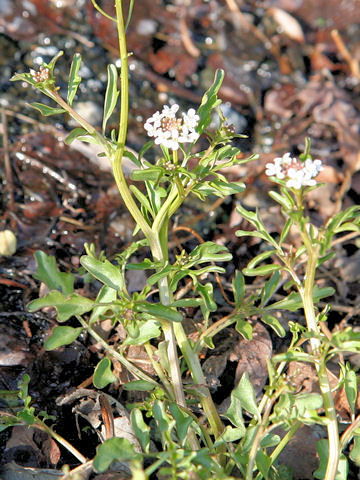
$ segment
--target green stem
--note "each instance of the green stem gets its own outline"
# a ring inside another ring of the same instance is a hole
[[[120,353],[114,349],[94,330],[88,324],[88,323],[79,316],[76,317],[83,327],[95,340],[101,344],[105,351],[109,353],[111,356],[117,360],[129,370],[135,377],[146,381],[152,384],[157,387],[161,387],[161,385],[152,378],[145,373],[130,362]]]
[[[154,359],[153,352],[153,348],[149,342],[148,342],[144,344],[144,347],[153,367],[155,371],[163,385],[170,400],[174,400],[174,393],[172,387],[158,362]]]
[[[321,341],[317,338],[311,338],[310,342],[312,353],[316,359],[315,364],[326,417],[328,420],[327,426],[328,438],[328,461],[324,480],[333,480],[337,472],[340,455],[339,435],[336,411],[326,368],[326,363],[324,357],[321,353]],[[316,316],[313,298],[313,291],[318,258],[319,245],[314,245],[307,230],[304,221],[300,226],[300,232],[307,251],[308,258],[307,263],[303,289],[298,289],[302,299],[306,322],[309,332],[320,333],[320,331]]]
[[[117,186],[125,204],[135,221],[147,238],[152,235],[151,229],[138,207],[130,191],[122,169],[122,160],[124,152],[127,133],[128,118],[129,110],[129,89],[128,66],[128,56],[122,7],[122,0],[115,0],[120,57],[121,61],[121,74],[120,81],[121,91],[119,128],[118,139],[118,147],[111,159],[112,163],[113,173]]]

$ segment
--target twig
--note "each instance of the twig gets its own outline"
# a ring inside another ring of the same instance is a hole
[[[335,29],[331,31],[331,35],[337,48],[349,67],[351,74],[360,80],[360,72],[359,61],[351,55],[342,38],[338,30]]]

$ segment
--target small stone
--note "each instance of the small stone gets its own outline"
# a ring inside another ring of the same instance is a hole
[[[15,234],[10,230],[5,230],[0,232],[0,255],[9,256],[13,255],[16,251],[17,245],[17,240]]]

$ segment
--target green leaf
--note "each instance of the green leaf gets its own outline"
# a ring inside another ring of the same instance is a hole
[[[225,246],[216,244],[215,242],[208,241],[199,245],[190,253],[189,258],[189,264],[185,266],[192,266],[207,262],[220,262],[229,261],[232,259],[232,255]]]
[[[245,287],[245,281],[244,277],[240,271],[236,269],[235,275],[232,282],[233,292],[235,303],[235,308],[239,308],[242,304],[244,298],[246,285]]]
[[[140,203],[152,217],[156,217],[153,210],[147,197],[134,185],[130,185],[130,189]]]
[[[222,103],[217,97],[217,94],[220,88],[224,78],[225,72],[219,68],[215,73],[214,81],[210,88],[204,94],[200,105],[197,112],[200,117],[199,123],[197,127],[197,132],[201,135],[211,122],[211,110],[215,108]]]
[[[267,250],[263,252],[254,257],[248,264],[247,269],[254,269],[258,264],[272,256],[276,253],[276,250]]]
[[[28,308],[29,312],[34,312],[45,307],[55,307],[57,310],[59,323],[64,322],[73,316],[81,315],[89,311],[93,308],[94,302],[86,297],[83,297],[77,294],[72,294],[68,296],[65,296],[58,291],[52,291],[44,297],[35,300],[29,303]]]
[[[244,420],[243,419],[241,402],[237,395],[237,391],[236,389],[231,392],[231,399],[229,407],[226,412],[225,415],[231,422],[235,427],[240,428],[245,430]]]
[[[264,276],[284,268],[280,265],[276,264],[268,264],[259,267],[253,268],[244,268],[242,271],[244,275],[249,276]]]
[[[56,326],[53,330],[51,336],[46,340],[44,345],[46,350],[50,351],[62,346],[72,344],[81,333],[83,329],[82,327],[75,328],[68,326]]]
[[[290,218],[288,218],[283,228],[280,236],[279,245],[282,245],[283,243],[286,239],[291,227],[293,223],[293,220]]]
[[[355,412],[357,396],[357,378],[356,374],[354,370],[348,369],[346,372],[345,377],[345,381],[344,383],[346,396],[352,413],[353,415]]]
[[[104,285],[100,290],[95,301],[95,304],[89,320],[89,324],[90,326],[100,319],[104,315],[112,308],[111,303],[115,302],[117,298],[117,291],[110,287]],[[103,305],[95,306],[99,303],[108,303],[111,305]]]
[[[62,108],[52,107],[49,106],[38,102],[34,102],[28,105],[36,110],[37,110],[44,116],[50,116],[64,113],[67,111],[66,110]]]
[[[353,440],[353,446],[349,454],[349,458],[359,467],[360,467],[360,438],[359,436],[355,436]]]
[[[193,418],[187,414],[175,404],[171,403],[169,406],[169,409],[176,423],[176,428],[177,434],[179,441],[182,446],[184,445],[187,437],[187,433],[190,425],[193,421]]]
[[[277,289],[280,278],[280,273],[279,271],[275,271],[271,276],[265,283],[263,288],[261,292],[261,306],[264,306],[271,297],[276,290]]]
[[[236,327],[236,331],[242,335],[244,339],[248,340],[252,340],[253,336],[253,329],[251,324],[240,316],[239,317],[238,319],[237,319],[235,329]],[[237,315],[236,315],[232,318],[237,318]]]
[[[283,327],[278,319],[272,315],[267,314],[263,313],[261,317],[261,319],[264,323],[268,325],[276,332],[279,337],[284,338],[286,334],[284,327]]]
[[[139,408],[133,408],[130,415],[131,419],[131,423],[136,437],[139,441],[143,451],[148,454],[150,446],[150,428],[144,421],[142,413]]]
[[[280,193],[273,191],[269,191],[269,196],[282,206],[285,211],[287,211],[292,210],[295,206],[294,200],[290,197],[284,195],[278,194]]]
[[[154,390],[155,386],[154,384],[144,380],[135,380],[127,383],[123,385],[123,389],[127,391],[140,391],[149,392],[153,390]]]
[[[57,290],[62,291],[63,294],[66,295],[73,293],[74,289],[74,280],[75,278],[73,274],[61,272],[56,264],[55,256],[50,256],[42,251],[37,250],[34,255],[38,267],[36,272],[33,277],[42,282],[51,290]]]
[[[314,362],[314,358],[310,355],[304,352],[295,350],[292,350],[287,352],[275,355],[272,359],[275,363],[279,363],[284,361],[287,362],[293,361],[306,362],[312,363]]]
[[[328,446],[328,442],[325,438],[317,442],[316,447],[320,462],[318,469],[313,473],[314,478],[320,479],[324,479],[326,471],[328,460],[329,452]],[[347,480],[348,476],[348,462],[345,456],[342,453],[339,460],[338,469],[334,480]]]
[[[115,382],[117,378],[114,374],[111,369],[111,360],[105,356],[97,365],[94,371],[93,379],[93,383],[96,388],[101,389],[105,388],[109,384]]]
[[[181,308],[197,307],[203,305],[204,302],[202,298],[185,298],[174,301],[171,305],[172,307]]]
[[[337,352],[345,351],[354,352],[356,353],[360,351],[360,332],[353,331],[353,330],[350,326],[342,331],[338,331],[334,332],[334,334],[331,338],[331,344],[334,345]]]
[[[270,310],[283,309],[291,311],[295,311],[303,307],[300,295],[295,292],[291,292],[287,297],[266,307],[265,306],[265,310]],[[332,287],[326,287],[320,288],[315,285],[313,292],[313,297],[314,303],[316,303],[323,298],[333,295],[335,291]]]
[[[100,142],[99,136],[95,133],[93,134],[89,134],[85,129],[81,127],[76,127],[78,128],[73,129],[69,135],[65,138],[65,144],[70,145],[74,140],[78,140],[86,143],[90,143],[95,144],[101,147],[105,147],[101,140]]]
[[[115,290],[122,290],[124,286],[124,282],[123,275],[119,267],[114,265],[106,259],[102,261],[94,258],[88,255],[83,255],[80,260],[81,265],[94,277],[101,282],[111,288]]]
[[[107,87],[105,97],[104,106],[104,110],[102,127],[103,135],[106,128],[107,121],[108,121],[116,106],[118,100],[119,92],[117,88],[118,76],[117,67],[113,64],[109,64],[107,70],[108,79],[107,82]]]
[[[122,345],[142,345],[147,342],[153,338],[159,337],[161,333],[159,326],[159,322],[155,320],[148,320],[142,323],[138,322],[137,324],[138,330],[137,334],[135,338],[128,336]]]
[[[94,469],[98,472],[103,472],[107,470],[110,466],[113,461],[124,462],[130,461],[139,458],[139,454],[135,453],[134,447],[127,439],[123,438],[114,437],[107,440],[97,448],[97,453],[93,461],[93,465]]]
[[[156,318],[160,318],[168,320],[174,322],[180,322],[184,319],[181,313],[168,306],[146,302],[139,302],[134,305],[134,311],[139,312],[146,313],[151,315]]]
[[[214,300],[213,295],[213,285],[209,282],[204,285],[198,283],[195,289],[196,293],[199,293],[202,298],[204,301],[205,307],[208,311],[212,312],[217,310],[217,306]]]
[[[137,170],[137,169],[132,171],[131,174],[131,179],[134,181],[148,181],[157,183],[165,173],[165,169],[162,167],[153,166],[153,167],[146,168]]]
[[[242,406],[246,411],[255,416],[260,420],[260,413],[257,406],[256,397],[254,389],[249,379],[249,375],[246,371],[242,376],[238,385],[235,389],[236,395],[240,401]]]
[[[227,443],[232,442],[234,442],[244,437],[246,430],[245,426],[235,427],[235,428],[229,425],[227,425],[224,431],[218,438],[214,445],[215,447],[223,441]]]
[[[67,99],[67,103],[72,106],[73,101],[78,89],[82,79],[78,74],[81,64],[82,59],[80,53],[75,53],[72,62],[70,70],[68,86]]]
[[[256,465],[261,474],[262,474],[263,478],[268,478],[268,474],[272,461],[271,463],[271,458],[267,455],[265,454],[263,450],[259,449],[256,454]]]

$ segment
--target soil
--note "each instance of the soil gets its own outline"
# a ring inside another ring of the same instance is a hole
[[[336,211],[359,203],[360,185],[360,67],[360,11],[357,0],[296,0],[250,0],[235,3],[229,0],[144,0],[136,3],[128,33],[131,115],[127,145],[137,152],[146,140],[143,122],[165,103],[177,102],[184,108],[197,107],[217,68],[223,68],[227,74],[220,92],[225,115],[238,132],[249,136],[236,142],[245,154],[259,153],[259,160],[227,172],[230,179],[244,181],[248,187],[243,194],[205,205],[193,199],[186,202],[176,218],[176,224],[193,228],[203,239],[225,244],[233,254],[234,260],[227,268],[223,284],[228,294],[235,269],[242,269],[263,248],[257,239],[235,237],[236,230],[249,228],[234,209],[240,201],[248,209],[258,208],[268,229],[275,235],[281,232],[282,219],[280,210],[267,195],[272,186],[264,171],[266,162],[286,152],[301,153],[308,135],[312,142],[312,154],[323,161],[325,167],[319,178],[325,185],[309,195],[308,213],[315,225],[321,225]],[[74,126],[68,118],[39,116],[26,103],[47,100],[30,88],[8,80],[16,72],[22,72],[48,61],[60,50],[65,51],[57,67],[58,84],[65,89],[69,66],[74,52],[82,53],[83,65],[80,73],[83,80],[75,105],[100,128],[107,64],[117,62],[116,28],[85,0],[0,0],[0,92],[2,151],[2,190],[0,194],[0,230],[10,229],[17,235],[17,249],[13,255],[0,257],[0,390],[14,390],[25,372],[31,376],[30,391],[34,407],[56,417],[56,430],[90,458],[95,452],[98,437],[72,403],[59,405],[59,398],[80,387],[92,389],[91,376],[100,353],[85,335],[68,347],[48,353],[42,345],[56,323],[52,310],[31,315],[25,306],[39,294],[39,283],[32,278],[37,267],[33,255],[39,249],[56,256],[62,270],[76,272],[86,242],[92,242],[110,258],[131,242],[134,224],[122,203],[107,164],[98,157],[92,148],[73,149],[64,144],[65,134]],[[290,337],[280,338],[254,320],[257,334],[254,343],[243,341],[232,327],[215,338],[215,349],[206,354],[204,366],[219,409],[225,408],[231,390],[243,371],[249,371],[259,396],[266,382],[265,358],[285,348]],[[329,331],[348,326],[359,329],[360,258],[356,236],[336,245],[336,256],[319,271],[319,283],[336,288],[328,325]],[[74,458],[32,434],[24,441],[23,432],[9,429],[0,434],[1,463],[45,469],[77,464]],[[288,454],[288,458],[302,458],[293,465],[295,479],[311,479],[317,463],[312,436],[303,432],[291,448],[302,455]],[[180,245],[190,249],[197,243],[190,233],[173,231],[171,239],[175,254]],[[116,385],[106,390],[123,404],[134,399]],[[215,292],[220,316],[231,310],[215,283]],[[301,388],[311,388],[313,375],[310,370],[301,380]],[[342,399],[336,404],[345,424],[349,415]],[[98,2],[111,15],[113,1]],[[145,279],[134,276],[128,280],[135,287]],[[354,354],[348,361],[360,365],[359,357]],[[284,328],[293,316],[281,318]],[[113,115],[110,127],[116,128],[117,117]],[[77,289],[87,288],[78,277]],[[289,240],[295,244],[298,240],[295,233]],[[348,478],[356,478],[355,468]]]

